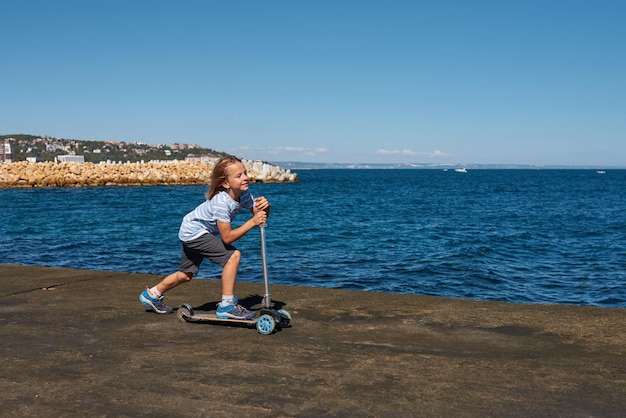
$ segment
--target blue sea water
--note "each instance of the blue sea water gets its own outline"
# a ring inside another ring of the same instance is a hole
[[[499,301],[626,307],[626,170],[608,170],[604,175],[592,170],[470,170],[467,174],[423,169],[299,170],[300,183],[251,185],[254,196],[265,195],[273,205],[266,231],[269,283],[429,295]],[[148,273],[166,275],[177,269],[180,251],[177,233],[181,218],[204,199],[205,186],[154,186],[142,187],[55,188],[43,189],[0,189],[0,263]],[[240,281],[262,282],[262,268],[258,230],[252,231],[235,244],[244,253],[239,277]],[[198,277],[219,279],[220,268],[205,261]],[[249,217],[244,210],[235,221],[236,225]]]

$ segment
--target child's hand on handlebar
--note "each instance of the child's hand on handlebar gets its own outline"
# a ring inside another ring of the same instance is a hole
[[[259,210],[253,215],[252,219],[254,223],[255,226],[259,226],[265,224],[267,220],[267,214],[264,210]]]
[[[268,200],[263,196],[254,199],[256,208],[261,211],[266,211],[269,209],[270,205]]]

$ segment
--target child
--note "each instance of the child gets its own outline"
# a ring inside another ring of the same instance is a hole
[[[252,229],[265,223],[270,210],[270,203],[263,197],[254,199],[249,190],[249,177],[242,161],[235,157],[229,156],[221,159],[215,164],[211,176],[207,200],[183,218],[179,231],[179,237],[183,246],[179,270],[163,279],[159,284],[142,292],[139,298],[141,302],[160,314],[170,314],[174,310],[163,303],[164,293],[184,282],[191,280],[194,274],[198,273],[201,262],[206,258],[223,267],[222,278],[222,300],[218,305],[216,317],[220,318],[251,319],[255,314],[239,305],[234,290],[241,254],[232,244]],[[231,223],[242,207],[251,210],[253,216],[239,227],[232,229]]]

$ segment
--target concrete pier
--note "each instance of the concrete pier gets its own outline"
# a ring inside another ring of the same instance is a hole
[[[626,310],[571,306],[533,305],[272,285],[272,299],[293,315],[292,326],[267,337],[250,328],[179,322],[176,315],[158,315],[148,311],[137,299],[142,289],[159,281],[160,277],[143,274],[0,265],[0,412],[1,416],[128,417],[147,416],[232,417],[623,417],[626,410]],[[194,280],[169,292],[165,301],[173,308],[186,301],[199,312],[214,312],[220,291],[219,281]],[[264,285],[259,283],[237,283],[239,302],[250,308],[259,307]]]

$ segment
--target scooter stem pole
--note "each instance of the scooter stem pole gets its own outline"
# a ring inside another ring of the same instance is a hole
[[[270,294],[268,277],[267,264],[266,254],[265,233],[265,225],[260,225],[259,227],[260,231],[261,249],[262,262],[263,272],[263,276],[265,288],[265,294],[263,300],[265,307],[269,309],[271,305],[271,298]]]

